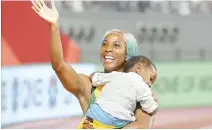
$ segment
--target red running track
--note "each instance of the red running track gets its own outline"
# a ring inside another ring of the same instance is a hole
[[[200,108],[180,109],[174,109],[164,110],[160,110],[156,116],[155,122],[154,124],[154,128],[165,129],[178,129],[182,128],[187,129],[196,129],[200,128],[205,129],[211,129],[212,127],[212,107],[207,107],[209,108]],[[33,129],[31,128],[38,129],[75,129],[81,118],[77,117],[73,118],[62,118],[47,120],[38,121],[34,122],[30,122],[22,124],[10,126],[8,129],[24,129],[22,128],[29,129]]]

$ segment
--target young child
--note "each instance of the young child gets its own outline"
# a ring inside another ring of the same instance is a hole
[[[95,123],[102,124],[97,126],[105,125],[104,127],[102,128],[107,128],[106,126],[110,126],[108,128],[116,128],[121,128],[127,125],[127,124],[136,120],[134,114],[136,107],[137,102],[141,103],[140,104],[142,109],[150,115],[154,115],[156,112],[158,107],[158,103],[154,101],[150,87],[155,80],[157,75],[155,67],[149,59],[144,56],[135,56],[125,63],[124,72],[120,72],[102,73],[95,73],[90,76],[90,80],[92,81],[93,86],[104,85],[103,89],[94,104],[92,104],[86,113],[87,120],[94,120],[93,124],[95,129]]]

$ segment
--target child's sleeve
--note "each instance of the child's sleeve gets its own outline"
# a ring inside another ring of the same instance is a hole
[[[136,83],[137,87],[136,85],[137,89],[137,100],[140,104],[142,109],[146,112],[151,115],[154,113],[155,114],[156,109],[157,111],[158,105],[158,104],[154,99],[152,95],[152,92],[148,85],[144,82],[138,82]]]
[[[95,73],[93,76],[92,81],[92,85],[95,86],[104,85],[108,82],[110,82],[114,74],[112,73]]]

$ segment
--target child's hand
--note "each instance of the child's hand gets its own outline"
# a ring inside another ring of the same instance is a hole
[[[159,101],[155,93],[153,91],[152,95],[156,103],[157,102],[159,105]]]
[[[89,77],[89,79],[92,83],[92,79],[94,75],[96,72],[92,73]]]
[[[159,101],[155,93],[152,93],[152,96],[154,100],[158,105],[159,106]],[[152,113],[150,113],[148,114],[152,116],[155,115],[158,111],[159,107],[157,107]]]

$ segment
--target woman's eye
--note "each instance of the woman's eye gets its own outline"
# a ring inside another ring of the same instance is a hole
[[[114,44],[115,47],[120,47],[120,45],[118,44]]]
[[[102,45],[108,45],[106,43],[102,43]]]

